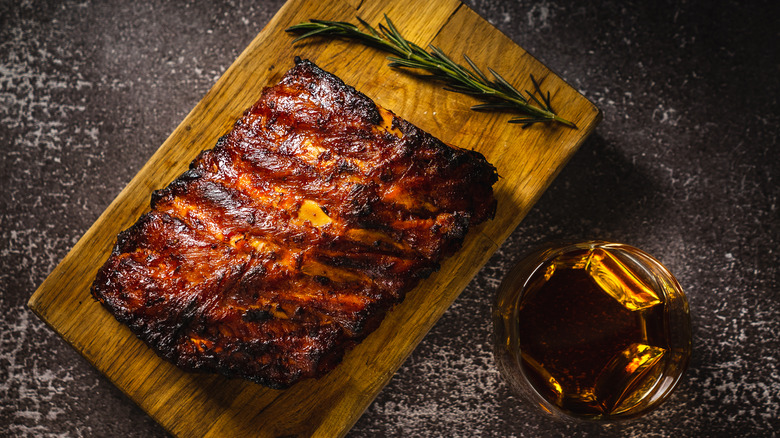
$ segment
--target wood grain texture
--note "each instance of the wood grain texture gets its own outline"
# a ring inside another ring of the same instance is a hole
[[[150,415],[176,436],[337,436],[345,434],[427,332],[520,221],[601,118],[599,112],[592,104],[522,49],[457,0],[394,1],[342,1],[290,0],[258,35],[60,263],[30,299],[29,307]],[[292,66],[295,54],[310,59],[387,108],[448,143],[480,151],[497,167],[501,178],[495,189],[500,204],[496,218],[468,236],[463,248],[389,314],[378,330],[345,356],[344,362],[322,379],[303,381],[285,391],[267,389],[253,383],[210,375],[186,373],[159,358],[89,296],[89,287],[97,271],[108,256],[118,233],[132,224],[148,208],[151,191],[162,188],[178,176],[201,150],[210,148],[260,95],[263,86],[272,85]],[[355,22],[355,14],[373,24],[379,23],[386,12],[407,38],[423,46],[432,42],[451,54],[465,52],[480,65],[490,65],[520,87],[529,86],[528,72],[543,80],[557,110],[580,127],[576,130],[558,126],[536,126],[526,129],[505,123],[511,115],[470,112],[467,108],[474,103],[467,97],[442,91],[439,85],[421,81],[407,72],[390,69],[382,52],[342,41],[306,41],[293,46],[284,28],[310,18],[334,19]]]

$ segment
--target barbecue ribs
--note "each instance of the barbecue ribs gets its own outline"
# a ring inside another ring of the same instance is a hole
[[[296,58],[296,65],[274,86],[263,90],[262,96],[212,149],[202,152],[182,175],[151,197],[151,210],[118,236],[113,252],[99,272],[91,289],[94,297],[161,356],[187,370],[209,371],[244,378],[275,388],[285,388],[302,378],[319,377],[335,367],[346,352],[379,325],[386,312],[421,280],[437,269],[442,259],[458,250],[469,228],[494,216],[496,205],[491,186],[497,181],[496,169],[477,152],[450,147],[402,119],[308,61]]]

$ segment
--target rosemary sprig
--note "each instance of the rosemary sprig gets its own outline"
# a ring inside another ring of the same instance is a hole
[[[380,24],[378,31],[358,17],[359,22],[366,28],[367,32],[361,31],[356,25],[347,22],[312,19],[289,27],[286,31],[293,33],[302,33],[292,43],[315,36],[334,36],[357,40],[365,44],[390,53],[388,66],[395,67],[421,69],[429,73],[435,78],[445,83],[445,90],[471,95],[484,103],[470,107],[478,111],[496,110],[517,111],[524,115],[510,119],[508,123],[518,123],[525,127],[542,122],[557,122],[569,127],[576,128],[575,124],[558,116],[551,106],[550,93],[543,94],[540,83],[531,75],[533,90],[522,93],[491,68],[487,68],[494,79],[489,79],[467,55],[463,55],[470,69],[456,63],[438,48],[430,44],[430,52],[403,37],[389,18],[385,15],[386,25]]]

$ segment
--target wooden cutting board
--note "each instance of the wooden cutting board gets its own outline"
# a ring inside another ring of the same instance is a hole
[[[176,436],[340,436],[346,433],[428,331],[529,210],[600,120],[600,111],[565,82],[457,0],[289,0],[245,50],[73,248],[29,300],[29,307],[151,416]],[[469,234],[461,251],[443,264],[442,269],[426,280],[389,314],[378,330],[347,355],[341,365],[322,379],[303,381],[287,390],[272,390],[249,382],[184,372],[159,358],[89,296],[89,287],[96,273],[109,254],[118,233],[132,224],[148,207],[151,192],[170,183],[201,150],[210,148],[259,96],[263,86],[272,85],[292,66],[295,54],[310,59],[391,110],[448,143],[481,151],[497,168],[501,177],[495,188],[499,206],[496,218]],[[384,53],[353,43],[329,40],[310,40],[293,45],[285,27],[313,18],[357,22],[356,15],[375,25],[381,21],[386,12],[406,37],[424,47],[431,42],[453,56],[467,53],[478,65],[493,68],[521,89],[531,88],[529,73],[542,80],[561,116],[577,123],[578,130],[556,125],[536,125],[526,129],[507,123],[510,114],[475,113],[467,109],[476,102],[469,97],[443,91],[440,85],[431,84],[402,71],[388,68]]]

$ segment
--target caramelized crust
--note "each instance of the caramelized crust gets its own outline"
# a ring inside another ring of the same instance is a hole
[[[438,268],[441,260],[459,248],[469,228],[492,217],[497,206],[491,188],[497,179],[495,169],[477,152],[450,147],[383,108],[311,62],[296,58],[296,64],[277,85],[264,90],[261,97],[213,148],[203,152],[177,180],[152,195],[151,210],[119,235],[113,251],[92,285],[92,295],[161,356],[185,369],[215,372],[244,378],[275,388],[284,388],[303,378],[321,376],[338,364],[345,352],[378,326],[387,311],[421,280]]]

